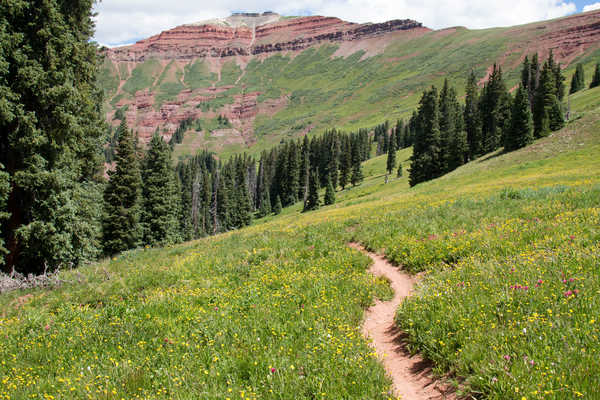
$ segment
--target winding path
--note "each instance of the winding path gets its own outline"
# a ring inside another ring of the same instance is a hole
[[[367,251],[360,245],[352,243],[351,247],[368,255],[374,261],[369,271],[376,276],[382,276],[388,279],[394,292],[394,297],[389,301],[384,302],[377,300],[375,305],[366,310],[363,332],[376,352],[393,383],[394,394],[404,400],[428,400],[455,399],[454,394],[448,392],[444,386],[432,378],[430,362],[424,361],[419,355],[411,355],[406,347],[405,335],[396,325],[394,321],[395,312],[402,301],[410,295],[415,283],[415,278],[393,266],[383,257]]]

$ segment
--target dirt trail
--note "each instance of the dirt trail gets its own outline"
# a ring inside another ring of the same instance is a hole
[[[404,400],[424,400],[455,399],[454,394],[448,392],[446,387],[432,378],[430,364],[417,355],[413,356],[406,350],[405,334],[397,328],[394,322],[395,312],[402,301],[411,294],[415,281],[413,277],[390,264],[386,259],[376,254],[368,252],[361,246],[357,244],[350,244],[351,247],[368,255],[374,261],[369,271],[376,276],[382,276],[388,279],[395,295],[392,300],[384,302],[377,300],[375,305],[369,308],[366,312],[363,327],[363,334],[372,341],[372,345],[393,382],[394,394]]]

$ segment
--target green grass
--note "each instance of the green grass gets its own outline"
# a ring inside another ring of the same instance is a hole
[[[138,65],[132,70],[131,76],[123,86],[121,91],[134,95],[138,91],[151,88],[163,69],[159,61],[155,59],[150,59]]]
[[[198,59],[185,67],[185,73],[184,82],[186,86],[194,90],[199,88],[203,88],[210,87],[212,83],[217,80],[217,74],[210,72],[207,63],[202,59]]]
[[[216,398],[305,399],[311,398],[388,399],[389,384],[380,365],[360,334],[362,311],[375,297],[390,298],[390,288],[365,272],[369,259],[345,246],[348,241],[358,241],[412,272],[426,272],[414,296],[401,305],[396,321],[409,335],[409,346],[435,362],[435,370],[461,383],[461,391],[492,399],[548,399],[593,398],[600,383],[599,344],[600,288],[597,277],[600,252],[600,110],[596,109],[568,125],[564,130],[513,153],[488,155],[436,180],[408,189],[406,175],[384,184],[385,155],[364,164],[365,179],[363,185],[337,193],[338,203],[315,212],[302,214],[298,205],[285,209],[282,214],[257,221],[250,228],[170,248],[133,250],[117,258],[60,274],[66,284],[57,288],[14,292],[0,296],[0,336],[0,374],[2,399],[29,398]],[[397,153],[407,170],[410,148]]]

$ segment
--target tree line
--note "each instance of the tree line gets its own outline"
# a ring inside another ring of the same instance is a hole
[[[425,90],[421,98],[418,109],[413,115],[415,129],[409,181],[411,186],[439,177],[484,154],[495,151],[503,147],[505,151],[512,151],[525,146],[535,139],[546,136],[551,132],[561,129],[565,123],[562,101],[565,94],[564,78],[560,64],[555,62],[551,51],[548,59],[541,66],[537,54],[530,59],[526,56],[522,66],[520,83],[513,97],[508,90],[500,67],[496,65],[492,67],[488,80],[480,91],[473,71],[467,81],[465,102],[463,106],[458,102],[456,92],[446,80],[442,89],[439,93],[435,86]]]

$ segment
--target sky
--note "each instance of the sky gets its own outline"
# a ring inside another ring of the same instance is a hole
[[[313,15],[335,16],[348,21],[361,23],[370,22],[382,22],[393,19],[414,19],[433,29],[438,29],[455,26],[465,26],[472,29],[515,25],[564,16],[578,12],[600,9],[600,0],[506,0],[498,1],[448,0],[286,0],[218,0],[214,1],[200,0],[102,0],[94,7],[97,14],[95,40],[102,45],[113,46],[131,43],[179,25],[215,18],[225,18],[235,11],[253,12],[274,11],[286,16]]]

